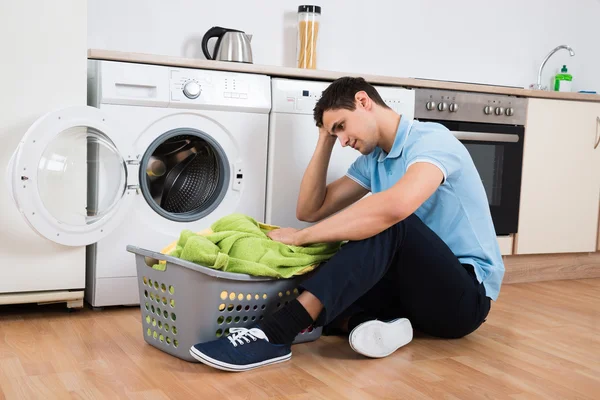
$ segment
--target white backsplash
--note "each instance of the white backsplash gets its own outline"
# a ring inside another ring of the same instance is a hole
[[[256,1],[229,0],[225,2],[177,0],[92,0],[88,6],[88,47],[93,48],[203,58],[200,45],[203,34],[212,26],[217,25],[243,30],[254,35],[252,41],[255,64],[294,66],[296,46],[296,9],[299,4],[316,4],[322,6],[321,29],[319,35],[318,68],[328,70],[476,82],[524,87],[536,81],[539,64],[549,51],[559,44],[569,44],[577,54],[572,59],[566,51],[558,53],[547,63],[543,83],[549,84],[552,75],[565,63],[574,77],[573,90],[600,90],[600,52],[597,27],[600,8],[600,0],[580,0],[568,3],[557,0],[508,0],[492,3],[475,0],[458,0],[451,2],[432,0],[412,1],[381,0],[366,3],[358,0],[325,0],[315,3],[284,0],[267,0],[260,7]]]

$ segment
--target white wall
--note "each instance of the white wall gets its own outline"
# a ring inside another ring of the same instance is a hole
[[[544,82],[549,84],[551,74],[565,62],[574,76],[574,90],[591,89],[600,92],[600,34],[597,27],[600,22],[600,0],[580,0],[568,2],[560,0],[507,0],[500,2],[473,0],[456,0],[451,2],[438,0],[407,1],[385,0],[366,2],[358,0],[321,0],[315,3],[285,0],[263,0],[265,5],[259,5],[258,1],[228,0],[221,2],[203,0],[89,0],[88,25],[89,47],[94,48],[204,58],[200,49],[201,38],[210,27],[216,25],[240,29],[253,34],[254,63],[293,67],[295,59],[295,31],[296,11],[298,4],[318,4],[322,6],[322,29],[320,33],[318,68],[328,70],[478,82],[526,87],[536,81],[539,64],[548,52],[559,44],[567,44],[575,48],[576,56],[572,58],[564,50],[556,54],[547,65]]]

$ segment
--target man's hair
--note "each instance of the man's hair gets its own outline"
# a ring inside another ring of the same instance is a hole
[[[355,110],[356,106],[355,101],[355,96],[357,92],[362,91],[366,92],[369,97],[377,104],[385,108],[389,108],[377,91],[373,86],[360,77],[343,77],[337,79],[324,90],[314,109],[314,118],[317,126],[322,128],[323,122],[323,115],[325,111],[339,109]]]

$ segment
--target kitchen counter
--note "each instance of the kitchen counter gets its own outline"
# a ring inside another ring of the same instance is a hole
[[[124,52],[94,49],[88,49],[88,59],[107,60],[191,68],[262,74],[277,77],[299,78],[331,81],[343,76],[360,76],[372,84],[398,86],[417,88],[427,88],[511,95],[525,97],[600,102],[600,95],[596,94],[573,93],[533,90],[518,88],[488,85],[452,82],[433,80],[364,74],[319,70],[312,70],[296,68],[253,64],[248,64],[207,60],[140,53]]]

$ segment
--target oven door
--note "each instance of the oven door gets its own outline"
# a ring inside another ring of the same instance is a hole
[[[507,235],[517,233],[518,223],[523,152],[524,126],[445,121],[431,121],[440,123],[445,126],[463,143],[470,154],[478,171],[485,189],[497,235]]]

